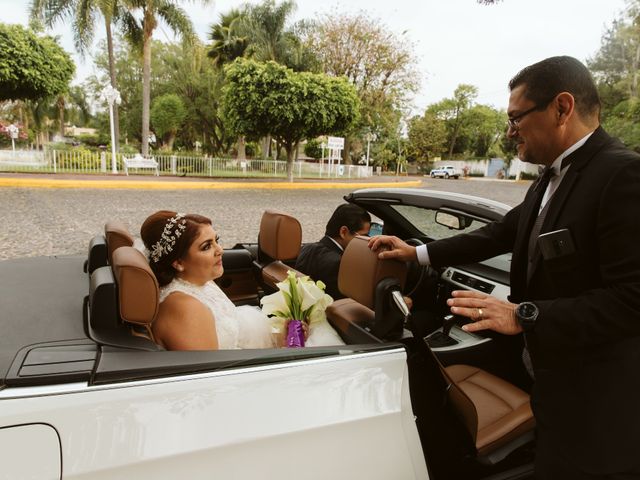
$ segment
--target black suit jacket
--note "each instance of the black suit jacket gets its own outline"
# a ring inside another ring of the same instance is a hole
[[[531,278],[527,282],[528,242],[535,201],[532,185],[523,201],[502,219],[475,232],[428,244],[429,256],[434,266],[469,263],[513,250],[511,273],[511,301],[515,303],[527,300],[536,303],[540,311],[535,330],[526,336],[535,373],[532,403],[538,426],[572,464],[594,474],[640,469],[640,157],[609,136],[602,128],[598,128],[581,148],[571,154],[572,163],[551,200],[541,233],[568,228],[575,245],[574,253],[550,260],[537,256]]]
[[[329,236],[325,236],[317,242],[303,246],[295,264],[295,269],[307,275],[315,281],[319,280],[325,283],[326,287],[325,292],[335,300],[344,298],[338,288],[338,275],[340,263],[343,252]]]

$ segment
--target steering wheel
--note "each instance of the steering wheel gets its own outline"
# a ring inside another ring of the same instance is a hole
[[[429,266],[423,266],[414,261],[409,261],[407,264],[407,274],[404,291],[405,291],[404,296],[411,296],[421,283],[427,274],[430,268]],[[406,244],[416,247],[426,244],[418,238],[409,238],[404,240]]]

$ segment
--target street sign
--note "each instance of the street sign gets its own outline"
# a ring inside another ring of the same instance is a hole
[[[344,148],[344,138],[342,137],[333,137],[329,136],[327,139],[327,148],[332,149],[343,150]]]

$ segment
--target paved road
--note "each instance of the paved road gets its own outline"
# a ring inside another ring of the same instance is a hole
[[[167,209],[205,214],[211,218],[224,246],[229,247],[238,242],[256,241],[261,214],[267,207],[286,211],[299,219],[303,227],[303,242],[314,241],[322,236],[327,219],[351,189],[285,190],[181,190],[173,191],[139,190],[17,188],[0,188],[0,259],[57,254],[74,254],[84,252],[91,238],[102,231],[105,220],[119,219],[125,222],[133,233],[138,233],[140,224],[150,214],[159,209]],[[482,180],[441,180],[423,179],[424,188],[471,194],[496,200],[513,206],[520,202],[529,183]]]

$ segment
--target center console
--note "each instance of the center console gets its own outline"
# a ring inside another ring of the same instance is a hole
[[[459,316],[449,315],[444,318],[442,327],[423,338],[432,350],[440,356],[467,351],[492,342],[490,337],[481,333],[473,333],[464,331],[461,327],[466,323],[470,323],[469,319]],[[471,290],[490,295],[502,300],[507,300],[510,290],[508,286],[455,267],[449,267],[442,273],[441,280],[443,288],[440,295],[445,302],[453,290]]]

